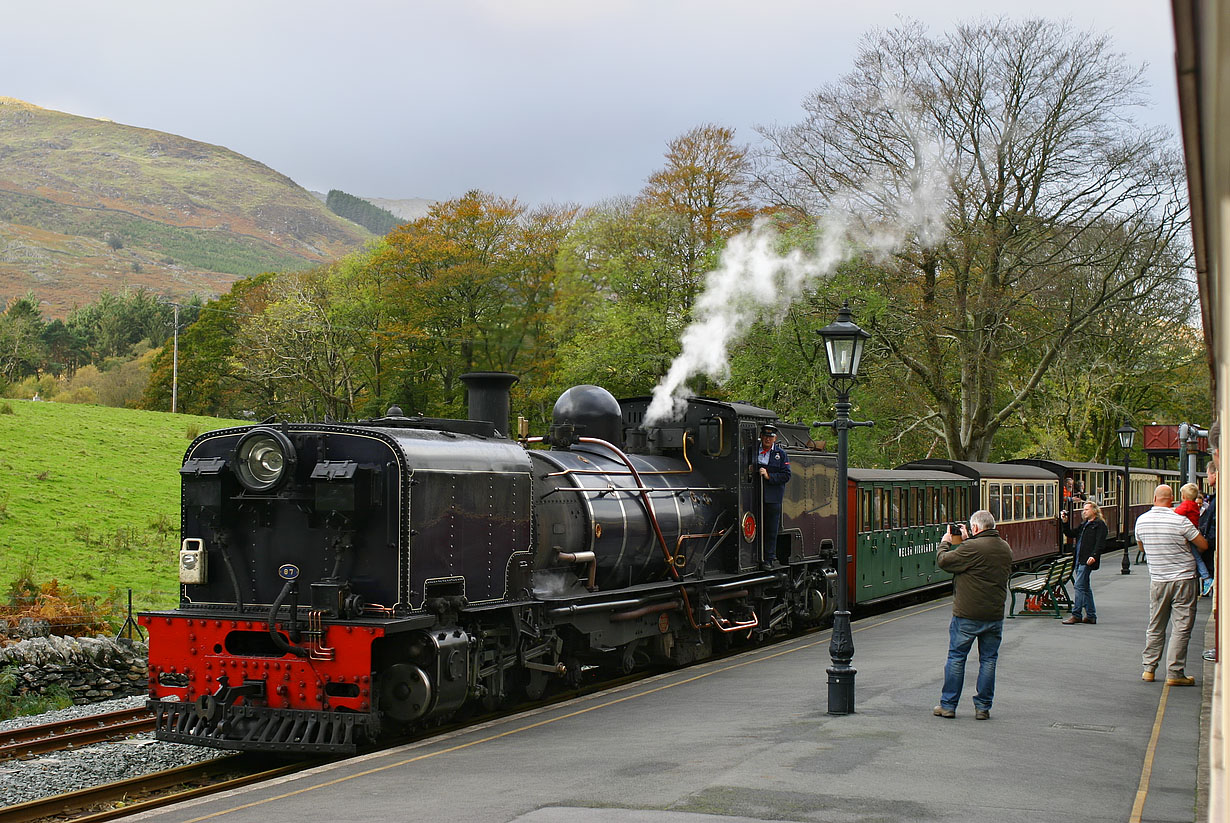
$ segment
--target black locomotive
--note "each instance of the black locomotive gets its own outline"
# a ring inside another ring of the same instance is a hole
[[[644,426],[648,397],[619,402],[598,386],[574,387],[559,397],[547,436],[508,438],[510,374],[469,374],[470,421],[407,417],[394,407],[383,418],[351,424],[263,424],[210,432],[192,442],[182,467],[181,603],[178,609],[141,615],[150,633],[149,689],[160,739],[243,750],[348,753],[366,741],[448,718],[473,701],[490,705],[542,693],[554,681],[577,682],[593,667],[623,672],[654,661],[683,665],[767,632],[819,623],[835,606],[835,457],[812,447],[808,427],[780,422],[772,412],[754,406],[694,398],[681,418],[665,426]],[[762,424],[776,423],[793,462],[776,546],[762,546],[760,488],[750,463]]]

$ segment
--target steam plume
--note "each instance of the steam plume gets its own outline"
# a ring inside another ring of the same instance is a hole
[[[819,221],[820,237],[814,249],[777,253],[778,235],[766,220],[758,220],[750,230],[729,240],[717,268],[707,275],[705,289],[694,305],[693,321],[681,336],[682,350],[655,389],[644,423],[652,425],[681,416],[691,391],[686,380],[700,373],[721,382],[729,377],[728,348],[759,320],[782,317],[786,308],[806,289],[831,275],[841,262],[861,252],[881,258],[914,236],[925,246],[935,246],[944,236],[944,202],[949,178],[937,144],[921,144],[916,164],[907,178],[867,179],[857,192],[842,193],[830,199],[830,211]]]

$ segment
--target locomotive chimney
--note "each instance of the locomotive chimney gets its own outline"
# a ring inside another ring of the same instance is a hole
[[[467,388],[468,400],[468,418],[473,421],[483,421],[491,423],[502,436],[507,436],[509,429],[510,405],[510,388],[519,378],[515,375],[503,372],[473,372],[459,376]]]

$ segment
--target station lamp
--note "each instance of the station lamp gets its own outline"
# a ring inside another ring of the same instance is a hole
[[[1120,446],[1123,452],[1124,469],[1123,482],[1123,491],[1121,503],[1122,515],[1122,528],[1121,533],[1124,546],[1124,551],[1121,566],[1121,574],[1127,575],[1131,573],[1129,553],[1132,543],[1128,532],[1129,526],[1129,507],[1131,502],[1129,464],[1130,453],[1137,430],[1125,419],[1124,424],[1116,430]]]
[[[829,652],[832,664],[828,669],[828,714],[842,715],[854,713],[855,670],[851,665],[854,649],[848,605],[848,568],[850,547],[848,543],[848,429],[857,426],[871,426],[871,421],[855,422],[850,419],[849,391],[858,374],[865,342],[871,335],[853,322],[847,299],[843,304],[835,321],[819,331],[825,346],[831,383],[837,395],[835,420],[829,424],[837,433],[838,448],[837,499],[837,550],[838,592]]]

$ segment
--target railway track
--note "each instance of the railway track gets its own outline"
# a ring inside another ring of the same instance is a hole
[[[87,717],[49,723],[17,729],[0,734],[0,761],[34,755],[87,745],[152,730],[154,725],[152,714],[144,706]]]
[[[51,819],[79,823],[97,823],[154,809],[209,794],[225,791],[304,770],[318,765],[319,761],[303,761],[290,764],[280,761],[273,767],[269,759],[250,754],[226,755],[204,763],[193,764],[66,794],[47,797],[8,807],[0,807],[0,823],[32,823]]]

